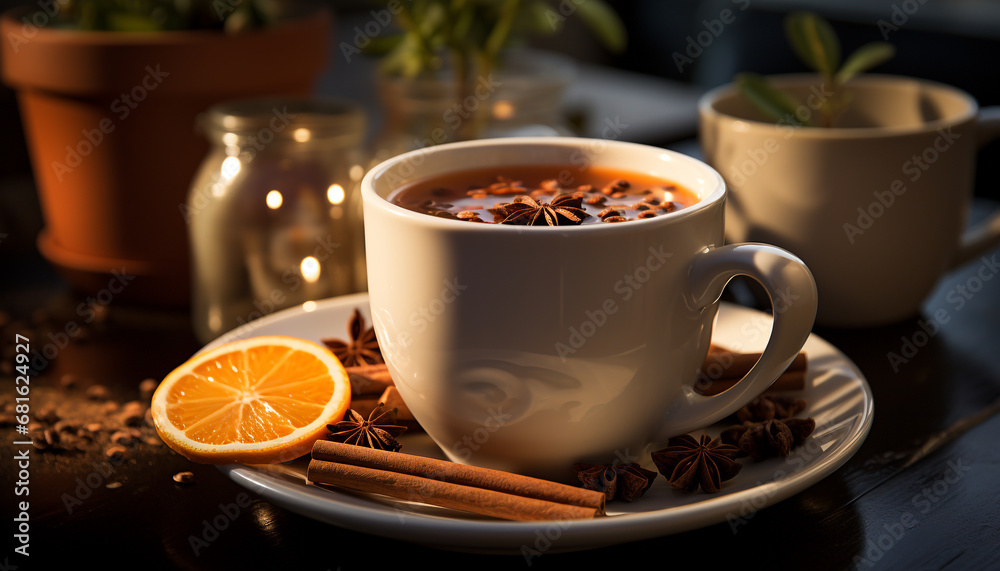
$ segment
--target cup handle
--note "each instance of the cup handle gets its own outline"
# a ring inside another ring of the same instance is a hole
[[[675,408],[668,413],[660,430],[660,440],[701,428],[733,414],[769,387],[797,356],[811,332],[817,309],[817,290],[812,274],[800,259],[783,249],[764,244],[738,244],[707,249],[700,253],[691,265],[689,276],[692,295],[687,302],[693,311],[707,311],[709,306],[718,301],[728,281],[738,275],[746,275],[760,282],[770,297],[773,313],[773,323],[770,336],[760,359],[736,385],[716,396],[702,396],[689,389]]]
[[[959,247],[950,265],[950,269],[956,269],[981,256],[1000,244],[1000,209],[990,215],[986,220],[969,229],[964,233]],[[1000,106],[993,106],[980,109],[976,126],[976,143],[979,148],[996,139],[1000,138]]]

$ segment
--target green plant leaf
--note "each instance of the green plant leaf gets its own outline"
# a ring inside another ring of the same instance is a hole
[[[785,30],[789,41],[796,55],[810,68],[832,78],[840,65],[840,44],[833,29],[827,21],[818,15],[807,12],[792,12],[785,18]]]
[[[531,0],[524,8],[517,24],[521,29],[530,34],[545,35],[551,35],[557,33],[562,27],[562,17],[547,3],[543,0]]]
[[[465,38],[469,34],[476,15],[474,7],[471,3],[455,0],[452,4],[451,10],[452,14],[450,18],[453,22],[453,27],[452,34],[453,38]]]
[[[394,49],[404,41],[405,35],[402,33],[392,34],[392,35],[372,37],[367,45],[361,49],[362,53],[373,56],[384,56]]]
[[[495,59],[510,39],[512,28],[521,8],[520,0],[504,0],[500,8],[500,14],[486,40],[483,50],[489,57]]]
[[[384,56],[380,63],[383,73],[390,75],[398,75],[411,78],[430,68],[430,54],[426,51],[420,38],[414,33],[407,33],[402,35],[402,39]]]
[[[806,126],[808,125],[797,118],[796,111],[801,105],[794,97],[773,87],[760,75],[748,73],[741,73],[736,76],[735,82],[742,94],[759,110],[777,122],[797,126]]]
[[[873,42],[860,47],[850,55],[836,75],[836,84],[841,85],[860,73],[884,63],[895,56],[896,51],[893,45],[883,42]]]
[[[615,53],[619,53],[625,49],[627,41],[627,35],[624,25],[616,12],[606,3],[602,0],[577,0],[570,5],[575,5],[577,14],[581,20],[607,48]]]

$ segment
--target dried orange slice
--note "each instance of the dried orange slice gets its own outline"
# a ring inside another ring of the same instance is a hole
[[[151,414],[158,433],[170,447],[193,461],[212,464],[245,463],[275,463],[288,461],[310,452],[314,442],[328,433],[326,425],[340,421],[350,405],[350,380],[340,361],[323,345],[295,337],[270,335],[232,341],[193,357],[167,375],[152,397]]]

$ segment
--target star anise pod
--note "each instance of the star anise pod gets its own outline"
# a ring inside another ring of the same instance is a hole
[[[737,447],[722,442],[719,438],[713,439],[703,434],[698,441],[688,434],[669,439],[667,447],[652,453],[652,458],[660,473],[664,475],[675,488],[695,491],[699,488],[708,493],[715,493],[721,490],[721,484],[737,475],[743,466],[734,459],[740,451]]]
[[[322,341],[338,358],[345,367],[384,363],[376,336],[373,328],[365,328],[365,322],[359,310],[355,309],[348,325],[348,329],[351,336],[350,340],[346,342],[340,339],[323,339]]]
[[[574,193],[558,195],[548,203],[541,203],[528,196],[517,196],[513,202],[501,205],[507,216],[500,222],[503,224],[516,225],[546,225],[550,226],[567,225],[580,225],[585,218],[590,216],[582,207],[583,196]]]
[[[396,424],[396,409],[384,410],[384,404],[379,404],[370,414],[367,420],[353,409],[349,409],[345,419],[335,424],[326,425],[331,432],[327,437],[330,440],[355,445],[384,450],[399,451],[402,445],[395,438],[406,431],[406,427]]]
[[[763,422],[768,420],[777,419],[781,420],[793,417],[807,408],[806,400],[800,398],[774,395],[763,395],[756,398],[736,413],[739,422]]]
[[[617,463],[604,465],[580,463],[572,466],[584,488],[605,493],[606,500],[620,499],[627,502],[633,501],[642,496],[651,485],[657,473],[643,468],[638,463]]]
[[[720,437],[722,441],[735,446],[744,454],[749,455],[753,460],[758,461],[775,457],[787,457],[793,448],[801,444],[815,429],[815,420],[811,418],[803,419],[793,418],[779,419],[775,418],[761,422],[746,421],[741,424],[730,427],[723,431]]]

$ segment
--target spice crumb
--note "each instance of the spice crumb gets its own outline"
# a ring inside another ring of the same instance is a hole
[[[94,400],[103,400],[108,398],[108,392],[106,387],[100,384],[96,384],[91,386],[86,389],[86,396]]]
[[[118,445],[124,446],[128,446],[134,443],[136,439],[131,433],[125,431],[119,430],[111,435],[111,441]]]
[[[127,451],[123,446],[115,445],[117,446],[112,446],[106,449],[105,454],[108,459],[112,461],[120,461],[124,458]]]
[[[159,384],[157,380],[150,378],[148,378],[140,382],[139,386],[140,394],[144,399],[148,399],[152,396]]]

